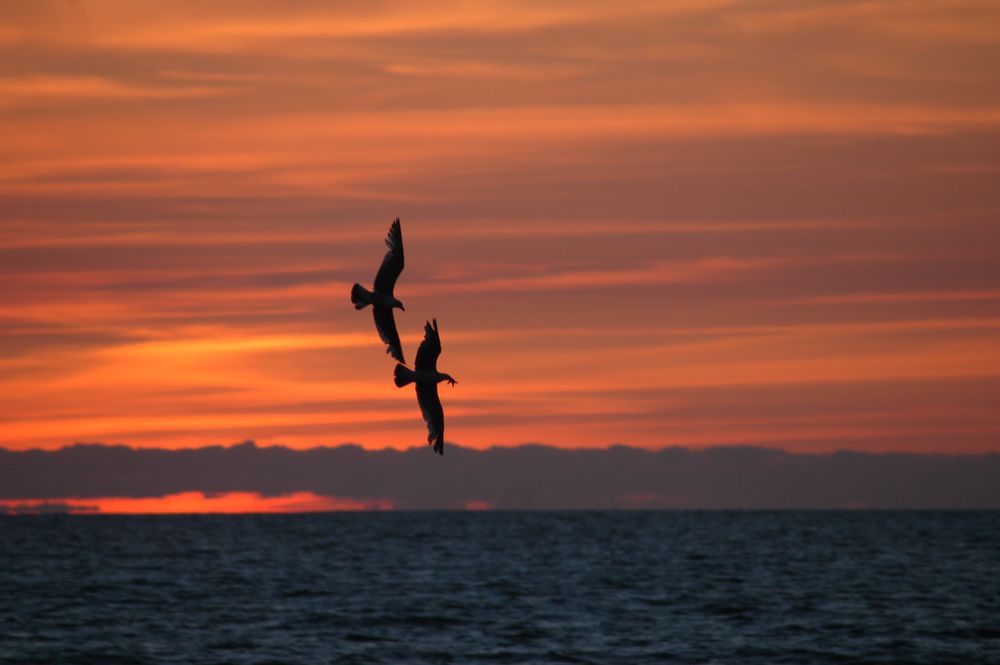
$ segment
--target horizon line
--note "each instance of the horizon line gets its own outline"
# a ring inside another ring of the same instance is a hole
[[[607,451],[618,449],[654,454],[672,450],[699,453],[726,450],[750,450],[779,453],[795,456],[831,456],[841,454],[854,454],[868,456],[970,457],[979,457],[1000,455],[1000,449],[980,452],[910,451],[905,450],[889,451],[869,451],[853,448],[840,448],[824,451],[795,451],[787,448],[749,443],[694,446],[667,443],[656,448],[618,442],[597,446],[566,446],[550,443],[529,441],[512,444],[492,443],[482,447],[472,446],[446,441],[450,449],[470,453],[484,453],[492,451],[531,448],[540,448],[564,452]],[[112,443],[97,441],[77,441],[52,448],[36,447],[19,449],[0,444],[0,452],[19,453],[55,453],[76,448],[114,448],[135,451],[157,451],[173,453],[211,449],[229,450],[239,448],[253,448],[259,450],[284,450],[292,452],[303,452],[352,448],[368,453],[392,452],[401,453],[423,450],[427,445],[416,444],[406,447],[387,446],[378,448],[370,448],[356,442],[348,441],[332,444],[318,444],[307,447],[296,447],[281,443],[262,444],[253,439],[246,439],[238,442],[209,444],[172,448],[159,445],[139,445],[120,442]]]

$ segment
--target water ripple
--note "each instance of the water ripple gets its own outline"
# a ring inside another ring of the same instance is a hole
[[[552,513],[416,513],[157,517],[48,516],[0,517],[0,663],[50,663],[245,665],[326,663],[997,663],[1000,653],[1000,513],[870,512],[561,512]]]

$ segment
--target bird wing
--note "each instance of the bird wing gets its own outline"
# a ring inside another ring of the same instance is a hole
[[[388,308],[380,306],[373,306],[373,315],[376,329],[380,338],[387,346],[386,352],[392,357],[400,362],[405,364],[400,340],[394,319],[392,308]]]
[[[385,240],[388,250],[384,256],[383,260],[374,280],[374,290],[388,294],[392,294],[394,286],[404,267],[404,255],[400,221],[397,217],[390,227]]]
[[[416,387],[417,399],[428,430],[428,443],[433,444],[435,452],[443,455],[444,429],[444,418],[443,409],[438,395],[437,384],[427,383],[418,383]]]
[[[436,318],[433,321],[433,328],[430,322],[425,322],[425,336],[418,349],[415,362],[415,369],[418,371],[436,371],[436,362],[441,352],[441,345]]]

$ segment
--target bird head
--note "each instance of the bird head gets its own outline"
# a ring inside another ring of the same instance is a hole
[[[393,306],[394,308],[398,308],[405,312],[405,308],[402,302],[397,299],[393,298]]]

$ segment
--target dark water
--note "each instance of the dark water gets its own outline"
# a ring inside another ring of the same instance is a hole
[[[1000,663],[1000,513],[786,512],[574,512],[566,513],[388,513],[257,516],[100,517],[96,516],[0,517],[0,662],[5,663],[630,663]]]

